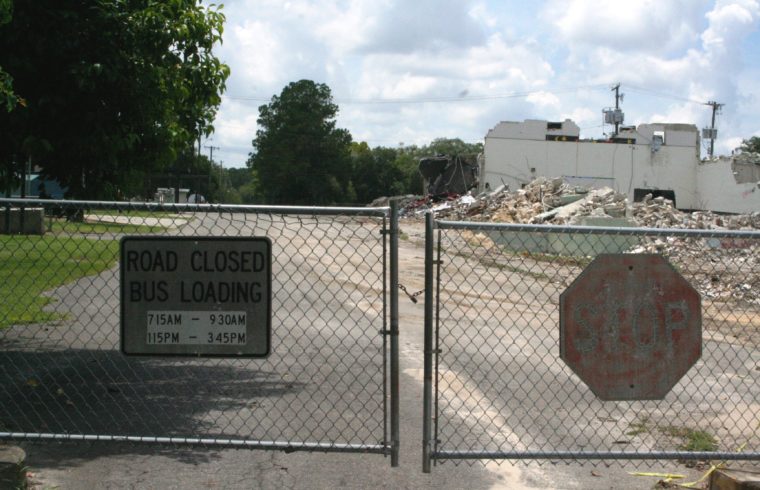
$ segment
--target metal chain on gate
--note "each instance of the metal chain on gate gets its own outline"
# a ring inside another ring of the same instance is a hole
[[[404,285],[400,284],[398,284],[399,289],[403,291],[409,298],[412,302],[416,304],[418,302],[417,297],[424,293],[424,289],[413,293],[410,293]]]

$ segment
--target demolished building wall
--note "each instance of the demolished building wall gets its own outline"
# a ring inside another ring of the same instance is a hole
[[[706,209],[719,212],[748,213],[760,211],[760,158],[757,163],[747,162],[735,163],[736,157],[721,157],[716,159],[700,162],[697,168],[699,209]],[[720,192],[714,192],[713,189],[720,189]]]
[[[464,194],[476,186],[479,167],[476,155],[439,155],[439,156],[421,158],[418,165],[419,172],[423,178],[425,191],[431,195],[456,194]]]
[[[749,186],[739,184],[729,178],[732,174],[731,164],[723,162],[709,168],[700,166],[699,153],[700,140],[697,128],[689,124],[643,124],[636,127],[623,127],[615,138],[603,141],[579,140],[578,126],[570,120],[559,123],[535,120],[522,122],[501,122],[485,136],[484,159],[479,190],[484,191],[506,184],[512,191],[520,188],[538,177],[560,175],[567,183],[597,188],[607,186],[626,195],[631,202],[645,194],[663,195],[675,201],[676,206],[681,209],[699,209],[738,213],[760,210],[760,202],[748,194]]]
[[[666,125],[642,125],[640,131],[635,128],[625,128],[614,142],[588,141],[573,139],[558,137],[550,129],[551,122],[530,120],[525,122],[525,131],[520,131],[521,123],[501,123],[486,136],[484,149],[485,165],[481,191],[504,184],[515,190],[541,176],[559,175],[572,184],[595,186],[606,185],[618,192],[628,194],[631,201],[636,188],[657,190],[666,189],[674,191],[679,207],[693,208],[695,204],[696,174],[692,171],[695,158],[695,145],[698,140],[697,127],[691,127],[693,135],[691,146],[685,146],[681,143],[688,140],[681,125],[672,130]],[[663,132],[663,138],[655,145],[654,132]],[[535,133],[539,127],[538,123],[543,123],[543,137],[539,138]],[[571,128],[578,128],[572,121],[565,121],[562,125]],[[672,139],[677,144],[666,144]]]

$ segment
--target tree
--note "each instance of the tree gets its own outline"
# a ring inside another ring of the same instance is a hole
[[[364,142],[352,144],[352,152],[353,166],[352,181],[356,190],[357,202],[367,203],[381,196],[425,193],[418,163],[421,158],[439,155],[464,157],[474,161],[476,157],[483,149],[482,143],[465,143],[461,139],[437,138],[428,145],[420,147],[413,145],[396,148],[382,147],[371,148]]]
[[[350,180],[351,172],[350,148],[351,136],[347,130],[336,128],[336,117],[339,107],[333,103],[329,86],[308,80],[301,80],[287,85],[278,96],[273,96],[269,104],[259,107],[258,129],[253,144],[254,149],[247,163],[254,173],[257,193],[260,199],[269,203],[318,205],[354,202]]]
[[[208,135],[230,69],[212,54],[214,44],[221,41],[224,17],[216,7],[203,7],[198,0],[68,0],[16,0],[11,21],[0,28],[0,65],[13,79],[13,90],[24,96],[26,106],[18,106],[6,117],[0,118],[0,159],[13,175],[13,162],[31,159],[42,168],[43,176],[56,179],[69,190],[68,196],[86,198],[111,198],[118,193],[141,188],[146,174],[163,172],[203,134]]]
[[[749,152],[760,153],[760,136],[754,136],[750,138],[743,140],[740,148],[742,152]]]
[[[359,203],[368,203],[380,196],[393,196],[407,193],[406,177],[399,158],[399,151],[393,148],[379,147],[370,149],[366,143],[352,143],[353,171],[352,181],[356,192],[356,198]]]
[[[436,138],[427,147],[423,147],[423,149],[427,154],[421,156],[428,156],[443,155],[452,156],[477,155],[483,151],[483,143],[468,144],[457,138]]]
[[[12,90],[12,77],[0,67],[0,106],[4,105],[6,107],[6,111],[9,112],[15,107],[19,100]],[[0,0],[0,26],[9,22],[10,22],[12,10],[12,4],[11,0]]]

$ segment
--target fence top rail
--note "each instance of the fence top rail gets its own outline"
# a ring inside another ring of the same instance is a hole
[[[329,215],[390,216],[390,207],[345,207],[311,206],[259,205],[212,204],[204,203],[168,203],[117,201],[59,200],[43,199],[0,198],[0,206],[4,207],[15,206],[36,206],[40,207],[59,206],[69,208],[111,209],[126,210],[173,211],[179,212],[184,211],[216,213],[228,212],[233,213],[267,214]]]
[[[627,235],[642,236],[659,236],[705,238],[729,238],[760,239],[760,231],[744,230],[727,230],[660,228],[632,227],[571,226],[564,226],[541,224],[489,223],[479,222],[453,221],[437,220],[433,224],[439,229],[483,231],[501,231],[524,232],[579,234]]]

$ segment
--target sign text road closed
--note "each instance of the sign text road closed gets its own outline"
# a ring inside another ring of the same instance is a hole
[[[231,237],[124,237],[121,242],[120,270],[121,276],[121,349],[127,355],[166,355],[244,357],[264,357],[269,354],[271,339],[271,241],[264,237],[245,238]]]
[[[685,374],[701,356],[701,314],[700,295],[661,255],[631,254],[605,254],[597,257],[560,296],[560,356],[601,400],[635,400],[662,399]]]

